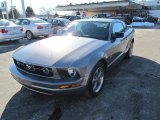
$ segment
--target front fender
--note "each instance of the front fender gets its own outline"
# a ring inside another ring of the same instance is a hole
[[[88,61],[88,63],[86,69],[86,73],[84,77],[86,78],[84,79],[87,79],[84,84],[87,85],[88,83],[88,81],[93,70],[93,69],[96,65],[96,64],[102,60],[104,60],[107,64],[107,60],[108,56],[104,53],[106,52],[100,52],[96,54],[93,55],[93,57],[92,55]]]

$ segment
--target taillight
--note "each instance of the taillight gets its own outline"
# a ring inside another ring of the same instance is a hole
[[[43,26],[37,26],[37,29],[43,29]]]
[[[0,33],[8,33],[8,30],[2,29],[1,28]]]

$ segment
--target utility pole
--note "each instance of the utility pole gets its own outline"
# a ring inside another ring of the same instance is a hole
[[[11,5],[12,15],[13,19],[15,19],[14,14],[13,8],[14,8],[12,1],[12,0],[11,1]]]
[[[23,17],[24,18],[26,18],[26,14],[25,9],[24,0],[21,0],[22,5]]]

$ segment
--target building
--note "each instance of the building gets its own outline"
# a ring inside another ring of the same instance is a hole
[[[81,14],[81,16],[84,12],[85,11],[86,16],[90,17],[93,16],[98,13],[109,13],[114,15],[117,14],[134,14],[139,13],[140,10],[142,10],[142,5],[138,4],[134,2],[132,2],[129,0],[120,0],[122,1],[118,0],[120,1],[112,1],[102,2],[92,3],[76,4],[75,5],[71,4],[63,6],[58,6],[56,7],[57,11],[79,11]]]
[[[146,7],[149,12],[149,16],[150,14],[151,16],[160,18],[160,0],[156,0],[146,1],[142,0],[144,1],[141,1],[138,3]]]

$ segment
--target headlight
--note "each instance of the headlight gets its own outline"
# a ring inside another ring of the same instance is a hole
[[[76,77],[77,75],[77,73],[75,69],[73,68],[68,68],[68,74],[72,77]]]
[[[59,76],[60,74],[60,77],[65,79],[65,78],[69,79],[70,78],[80,78],[80,76],[77,70],[78,69],[72,68],[59,68],[57,69]]]

